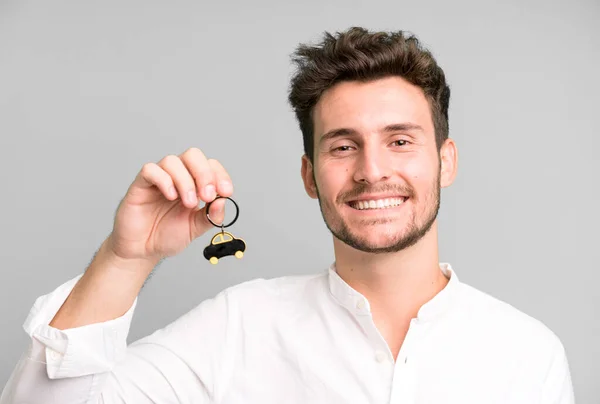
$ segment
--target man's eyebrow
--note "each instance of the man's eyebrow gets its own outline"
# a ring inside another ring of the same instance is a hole
[[[395,124],[391,124],[386,126],[383,130],[384,133],[390,132],[403,131],[417,131],[424,132],[424,129],[419,125],[411,123],[399,123]]]
[[[356,133],[358,132],[353,129],[349,128],[340,128],[329,131],[320,137],[319,142],[321,143],[339,137],[354,135],[358,134]]]
[[[385,126],[381,131],[385,133],[403,131],[417,131],[424,132],[424,129],[419,125],[411,123],[397,123]],[[357,131],[351,128],[340,128],[329,131],[321,136],[319,143],[320,143],[339,137],[357,135],[358,133]]]

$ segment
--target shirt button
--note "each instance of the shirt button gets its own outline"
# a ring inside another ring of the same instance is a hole
[[[358,300],[356,304],[356,308],[360,310],[362,310],[365,306],[365,302],[362,300]]]
[[[49,348],[49,350],[50,358],[54,360],[58,360],[60,358],[60,354],[57,352]]]
[[[382,363],[386,360],[387,356],[385,352],[381,351],[377,351],[375,357],[375,358],[378,363]]]

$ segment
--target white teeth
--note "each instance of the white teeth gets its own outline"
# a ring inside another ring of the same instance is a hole
[[[351,203],[352,207],[359,210],[370,209],[380,209],[393,207],[401,205],[404,201],[404,198],[387,198],[385,199],[374,200],[364,201],[357,201]]]

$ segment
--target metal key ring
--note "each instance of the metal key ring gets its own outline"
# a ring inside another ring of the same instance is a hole
[[[212,225],[221,229],[229,227],[235,223],[238,218],[239,214],[239,207],[235,201],[231,198],[217,195],[217,197],[212,201],[208,203],[207,203],[205,211],[207,218]],[[215,201],[220,198],[224,198],[230,200],[234,205],[236,209],[236,213],[234,218],[230,223],[226,225],[222,224],[217,224],[212,221],[209,215],[209,209],[211,204]]]

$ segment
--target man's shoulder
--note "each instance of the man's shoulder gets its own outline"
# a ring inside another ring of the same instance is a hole
[[[327,286],[327,273],[324,271],[305,274],[288,275],[268,278],[263,277],[250,279],[231,286],[225,289],[224,293],[236,298],[236,300],[257,299],[281,300],[322,289]]]
[[[511,304],[492,295],[465,283],[461,283],[457,300],[459,307],[458,313],[465,320],[471,323],[478,333],[487,335],[497,341],[501,340],[513,347],[520,346],[525,349],[535,348],[544,351],[554,351],[563,349],[562,343],[556,333],[552,330],[541,320],[519,309]]]
[[[494,324],[498,327],[526,329],[530,332],[545,334],[553,332],[540,320],[514,306],[506,301],[496,297],[484,291],[465,283],[461,283],[458,299],[458,303],[465,314],[483,324]]]

